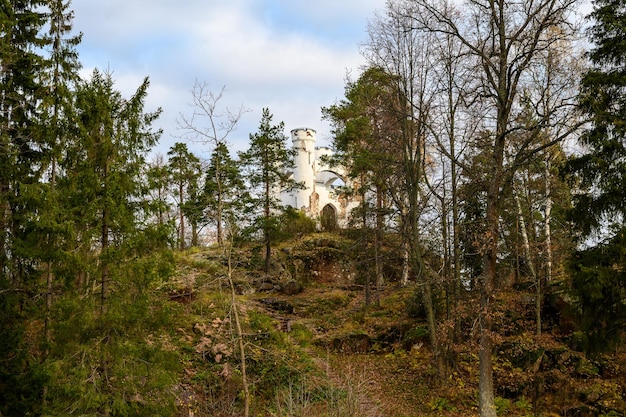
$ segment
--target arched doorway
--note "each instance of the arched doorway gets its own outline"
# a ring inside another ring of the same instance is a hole
[[[330,204],[326,204],[323,208],[321,212],[321,230],[328,232],[333,232],[338,229],[337,216],[336,209]]]

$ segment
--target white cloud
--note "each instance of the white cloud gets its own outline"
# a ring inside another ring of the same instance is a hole
[[[321,86],[325,85],[337,75],[337,68],[358,64],[359,57],[356,45],[351,51],[333,50],[311,38],[306,37],[294,32],[279,35],[268,30],[258,22],[237,14],[229,13],[217,15],[198,31],[201,46],[198,57],[204,61],[208,68],[215,67],[221,76],[241,81],[246,85],[273,85],[280,84],[286,88],[301,84],[303,80]],[[225,42],[214,42],[221,38],[229,39]]]
[[[151,80],[147,106],[150,110],[163,106],[164,112],[157,126],[165,131],[159,151],[165,153],[181,132],[176,130],[176,119],[180,112],[189,112],[190,90],[195,80],[206,81],[214,91],[226,87],[223,105],[234,109],[243,105],[254,110],[245,116],[233,138],[235,150],[247,147],[248,134],[256,132],[263,107],[268,107],[274,115],[274,122],[284,121],[287,135],[291,129],[305,125],[318,130],[318,137],[327,138],[330,133],[328,124],[320,120],[320,109],[343,97],[344,79],[347,70],[357,71],[363,61],[358,52],[360,43],[366,39],[365,27],[375,8],[384,8],[385,0],[227,0],[178,0],[110,0],[101,2],[74,0],[75,29],[84,32],[84,41],[80,48],[81,60],[86,67],[84,73],[89,74],[93,67],[112,70],[119,89],[125,94],[132,94],[144,77],[149,76]]]

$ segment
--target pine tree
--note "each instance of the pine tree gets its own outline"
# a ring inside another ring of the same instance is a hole
[[[361,201],[359,213],[362,236],[360,240],[367,246],[372,239],[374,252],[374,265],[368,265],[369,261],[365,259],[359,263],[366,276],[370,270],[375,270],[377,288],[383,282],[382,273],[381,249],[383,232],[384,216],[387,208],[383,206],[383,200],[390,184],[389,180],[398,164],[399,149],[392,149],[398,144],[393,142],[398,136],[398,112],[395,86],[399,80],[378,67],[370,67],[363,72],[357,81],[348,83],[346,87],[345,98],[339,103],[323,109],[324,117],[331,121],[334,126],[333,145],[336,151],[335,158],[339,164],[347,169],[348,174],[358,186],[354,191]],[[366,305],[371,302],[370,277],[365,276]],[[373,239],[369,238],[368,217],[375,216]],[[370,205],[370,194],[374,194],[375,203]],[[367,248],[363,248],[359,252],[364,255]]]
[[[293,161],[294,153],[286,147],[286,137],[284,133],[284,122],[272,126],[272,115],[266,107],[263,112],[258,132],[250,135],[250,146],[247,151],[238,153],[245,174],[253,190],[252,202],[262,211],[256,218],[256,226],[263,232],[263,242],[265,246],[265,272],[269,274],[271,259],[271,250],[273,235],[278,228],[276,212],[281,209],[277,196],[277,191],[299,185],[290,178],[289,168],[293,168]]]
[[[146,169],[144,174],[146,191],[149,196],[149,200],[147,204],[146,210],[149,216],[156,216],[156,219],[152,218],[153,222],[160,227],[165,227],[169,218],[168,214],[170,209],[169,194],[169,172],[163,155],[158,154]]]
[[[169,160],[168,164],[171,179],[176,187],[175,194],[178,201],[179,223],[179,247],[182,251],[185,247],[185,217],[192,221],[192,226],[197,226],[198,216],[194,215],[193,204],[187,204],[187,196],[191,197],[191,203],[194,199],[193,194],[198,194],[198,181],[201,175],[201,170],[200,161],[194,154],[190,152],[186,144],[177,142],[171,148],[168,152]],[[191,212],[192,216],[185,216],[185,211]],[[193,239],[198,240],[195,232],[192,241],[192,245],[194,244]]]
[[[223,245],[224,241],[224,228],[229,224],[235,221],[237,216],[245,213],[245,205],[249,198],[245,189],[245,185],[238,165],[230,156],[227,146],[223,143],[219,143],[216,147],[212,154],[206,174],[203,193],[205,197],[208,214],[208,218],[216,224],[218,244]]]

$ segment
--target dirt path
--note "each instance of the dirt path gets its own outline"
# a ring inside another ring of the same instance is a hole
[[[378,398],[382,390],[379,382],[365,363],[362,369],[357,369],[352,363],[352,361],[338,361],[338,357],[332,357],[328,354],[326,358],[319,358],[314,351],[310,351],[309,353],[320,370],[324,372],[332,385],[345,393],[345,402],[344,406],[348,410],[350,416],[379,417],[388,416],[384,402]]]
[[[276,319],[282,331],[289,333],[298,324],[310,329],[314,327],[318,343],[305,349],[305,353],[310,357],[323,376],[321,381],[311,381],[313,385],[329,386],[335,397],[331,395],[327,399],[327,405],[341,411],[326,415],[335,415],[361,417],[392,417],[428,414],[428,408],[423,405],[424,393],[422,389],[425,385],[420,383],[420,379],[415,369],[411,369],[419,360],[418,358],[391,354],[369,352],[359,348],[347,349],[347,352],[324,348],[319,341],[329,337],[330,328],[323,325],[317,327],[313,324],[316,320],[307,315],[299,316],[301,304],[294,302],[294,298],[286,299],[270,296],[260,301],[259,305],[269,315]],[[358,298],[342,308],[348,310],[355,310],[354,305],[359,303]],[[295,309],[286,309],[294,303]]]

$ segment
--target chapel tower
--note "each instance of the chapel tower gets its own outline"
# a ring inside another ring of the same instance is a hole
[[[341,167],[330,167],[326,159],[332,156],[332,150],[326,147],[316,147],[316,130],[304,127],[291,130],[292,146],[295,151],[294,166],[291,177],[295,182],[299,183],[304,187],[279,190],[279,197],[283,206],[289,206],[302,211],[306,215],[317,220],[323,229],[328,223],[333,223],[343,227],[347,222],[350,211],[357,206],[358,202],[350,199],[341,192],[341,186],[346,184],[346,179],[344,171]]]
[[[308,128],[295,128],[291,132],[293,148],[297,152],[295,156],[295,167],[293,173],[293,178],[295,182],[304,183],[304,189],[295,190],[294,197],[294,207],[298,209],[307,209],[310,205],[310,197],[315,191],[315,166],[316,152],[315,148],[316,136],[316,130]]]

